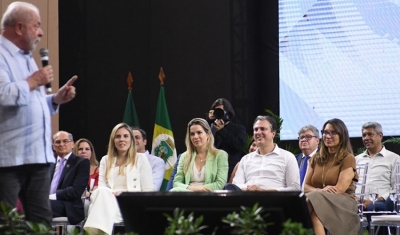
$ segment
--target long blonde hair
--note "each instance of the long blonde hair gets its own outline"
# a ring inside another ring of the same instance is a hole
[[[209,125],[205,119],[199,118],[194,118],[188,123],[186,136],[185,138],[185,142],[187,150],[184,153],[186,156],[184,164],[184,173],[186,173],[187,172],[194,153],[196,153],[196,149],[190,139],[190,127],[194,125],[200,125],[208,136],[207,148],[208,150],[211,154],[214,159],[218,151],[219,150],[214,147],[214,137],[211,131],[211,129]]]
[[[108,158],[106,162],[105,176],[108,181],[110,171],[115,158],[117,158],[118,154],[114,141],[116,133],[119,129],[124,128],[128,131],[131,138],[130,146],[126,154],[126,159],[125,163],[120,166],[119,170],[119,174],[121,175],[125,175],[124,170],[128,165],[134,166],[136,161],[136,146],[134,140],[134,136],[131,128],[128,124],[124,123],[118,123],[113,129],[110,135],[109,143],[107,152]]]
[[[95,166],[99,166],[99,163],[96,157],[96,156],[93,144],[88,139],[82,138],[77,141],[76,141],[73,149],[73,153],[76,155],[78,155],[79,147],[80,144],[86,142],[90,147],[91,152],[90,165]]]
[[[342,120],[335,118],[329,120],[325,122],[321,131],[323,133],[327,124],[331,124],[337,132],[339,137],[339,143],[337,151],[334,155],[334,159],[335,165],[339,165],[347,155],[352,154],[353,154],[347,127],[346,126]],[[321,146],[319,151],[315,156],[316,158],[316,162],[321,165],[327,163],[329,158],[329,154],[328,147],[326,146],[322,136]]]

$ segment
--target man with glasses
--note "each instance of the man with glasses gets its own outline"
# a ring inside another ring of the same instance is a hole
[[[397,154],[386,149],[382,142],[383,134],[381,125],[376,122],[367,122],[362,127],[362,140],[366,150],[362,153],[356,156],[356,164],[363,164],[368,163],[368,172],[365,191],[367,195],[364,199],[364,210],[369,211],[374,211],[372,200],[369,197],[369,193],[375,190],[378,195],[376,198],[375,207],[375,211],[382,211],[393,210],[393,202],[390,200],[389,193],[395,190],[396,163],[400,161],[400,156]]]
[[[300,171],[300,184],[303,189],[303,182],[307,171],[309,160],[317,151],[319,143],[319,134],[318,130],[315,126],[311,125],[306,125],[300,129],[298,133],[299,147],[301,151],[301,153],[296,156],[296,157]]]
[[[53,148],[57,156],[56,165],[50,172],[51,179],[51,183],[49,196],[53,217],[68,217],[69,224],[79,224],[84,218],[84,210],[82,200],[82,195],[87,185],[90,171],[90,162],[88,159],[77,156],[72,153],[74,143],[72,134],[64,131],[58,131],[53,137]]]

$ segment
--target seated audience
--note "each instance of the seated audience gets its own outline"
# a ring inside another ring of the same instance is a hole
[[[397,154],[388,150],[383,146],[382,141],[383,136],[382,127],[378,122],[367,122],[362,127],[362,139],[363,143],[367,150],[356,156],[356,164],[363,164],[368,163],[368,173],[365,191],[366,193],[364,199],[364,210],[369,211],[374,211],[373,204],[369,197],[368,193],[370,189],[375,188],[377,189],[378,196],[375,205],[375,211],[393,211],[393,203],[389,196],[390,189],[395,190],[396,164],[400,160],[400,156]]]
[[[247,136],[245,128],[243,125],[236,124],[232,121],[235,117],[235,113],[233,108],[231,104],[226,98],[220,98],[212,103],[208,116],[208,120],[211,126],[212,133],[215,141],[214,146],[218,149],[225,150],[228,154],[228,160],[229,166],[228,177],[230,176],[235,166],[240,160],[244,154],[244,150]]]
[[[316,235],[325,235],[325,227],[332,235],[340,235],[345,234],[350,235],[354,235],[358,234],[359,228],[359,218],[357,212],[357,203],[354,195],[355,183],[358,179],[356,168],[355,160],[352,149],[347,128],[341,119],[331,119],[324,123],[321,133],[322,137],[321,146],[319,152],[312,157],[306,176],[304,188],[306,195],[314,230]]]
[[[74,144],[72,134],[64,131],[58,131],[53,137],[53,148],[57,156],[55,167],[51,169],[50,173],[51,179],[51,184],[49,196],[53,217],[67,217],[70,224],[74,225],[83,221],[85,217],[84,214],[84,209],[82,201],[82,195],[86,187],[88,181],[90,165],[89,160],[75,155],[72,151]]]
[[[102,158],[100,162],[99,175],[99,186],[92,194],[90,198],[91,204],[88,217],[83,228],[90,234],[96,234],[100,233],[111,234],[114,224],[123,221],[115,195],[116,196],[125,191],[154,191],[152,172],[151,167],[145,155],[136,153],[136,146],[134,142],[134,137],[130,126],[124,123],[120,123],[115,126],[112,131],[110,136],[107,155]]]
[[[88,139],[82,138],[75,142],[75,143],[73,151],[75,155],[89,159],[90,163],[90,170],[88,183],[85,192],[85,193],[84,197],[89,198],[91,193],[98,187],[99,169],[98,171],[99,165],[99,163],[96,157],[95,151],[93,145]]]
[[[215,148],[214,145],[214,138],[211,132],[211,130],[206,120],[199,118],[194,118],[188,124],[185,141],[187,150],[181,155],[178,166],[177,172],[174,179],[174,187],[171,191],[213,191],[222,189],[227,180],[228,174],[228,156],[226,152]]]
[[[256,151],[250,153],[244,156],[240,162],[234,178],[232,184],[227,184],[225,189],[230,190],[257,191],[300,191],[299,178],[299,170],[296,161],[295,156],[291,153],[278,147],[273,141],[275,135],[277,130],[277,124],[275,118],[268,116],[258,116],[255,120],[253,127],[254,132],[253,137],[258,147]]]
[[[153,180],[154,190],[156,191],[160,191],[163,180],[165,171],[165,167],[164,160],[161,158],[153,155],[149,153],[150,152],[145,149],[146,143],[147,145],[146,133],[144,130],[139,128],[133,127],[132,129],[134,135],[137,153],[140,153],[145,154],[152,168]]]
[[[312,125],[308,125],[301,128],[298,133],[299,147],[301,151],[301,153],[296,156],[296,157],[300,171],[300,184],[304,190],[303,182],[307,171],[309,160],[317,151],[319,143],[319,136],[318,129]]]

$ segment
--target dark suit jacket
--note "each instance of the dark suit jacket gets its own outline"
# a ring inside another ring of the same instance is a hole
[[[302,159],[303,153],[299,153],[301,154],[296,155],[297,162],[300,169]]]
[[[228,153],[228,161],[229,165],[228,178],[229,179],[232,172],[237,163],[241,160],[242,156],[245,155],[244,149],[246,142],[247,138],[247,134],[244,126],[236,124],[231,121],[225,127],[218,131],[212,128],[215,139],[215,148],[223,150]]]
[[[64,207],[65,214],[64,216],[68,217],[69,223],[74,224],[81,222],[84,218],[84,212],[83,205],[81,197],[87,185],[88,180],[90,171],[90,164],[89,160],[75,155],[72,153],[68,159],[64,168],[61,176],[59,182],[56,192],[57,200],[51,203],[53,210],[53,206]],[[53,167],[50,172],[51,180],[52,180],[54,173],[55,167]]]

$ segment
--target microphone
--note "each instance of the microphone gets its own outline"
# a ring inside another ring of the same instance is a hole
[[[41,57],[42,67],[44,67],[48,65],[49,64],[48,49],[44,48],[41,48],[39,52]],[[46,89],[47,94],[48,93],[52,93],[52,89],[51,84],[50,82],[45,85]]]

